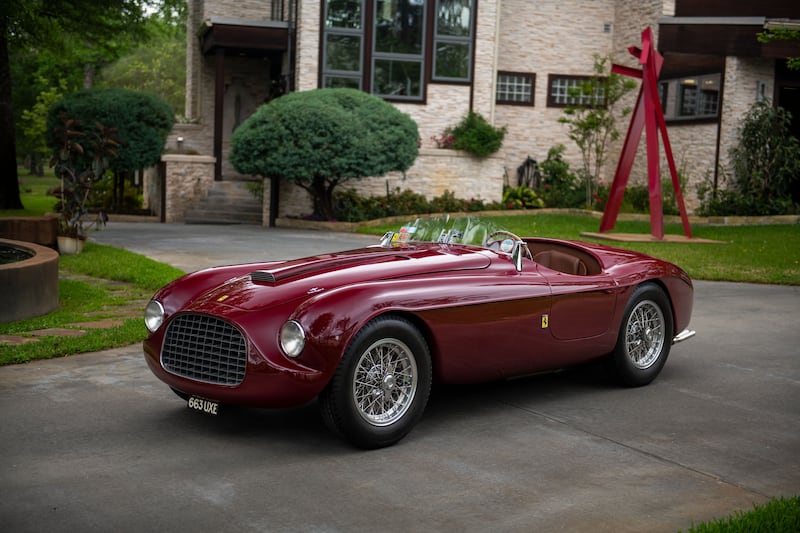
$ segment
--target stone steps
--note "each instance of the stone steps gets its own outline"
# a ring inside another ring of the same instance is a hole
[[[262,224],[262,202],[254,196],[247,187],[247,182],[241,181],[218,181],[213,184],[207,196],[186,213],[185,222],[189,224]]]

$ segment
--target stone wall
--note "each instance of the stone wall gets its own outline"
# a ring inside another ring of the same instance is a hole
[[[199,156],[172,154],[166,154],[161,158],[166,167],[165,177],[166,181],[166,207],[165,222],[176,222],[184,220],[185,215],[189,208],[208,194],[213,182],[215,157],[207,156]]]
[[[597,0],[590,2],[578,0],[546,0],[534,2],[527,0],[503,0],[500,4],[497,70],[536,74],[533,106],[497,104],[493,119],[497,126],[504,126],[508,129],[502,152],[505,166],[510,176],[515,176],[517,167],[529,156],[539,161],[545,160],[549,148],[562,143],[567,149],[565,157],[574,169],[580,162],[580,153],[568,136],[566,126],[558,122],[563,108],[547,106],[548,74],[577,75],[593,75],[594,54],[606,55],[612,52],[613,32],[605,32],[607,23],[613,28],[615,2],[611,0]],[[478,5],[481,10],[488,2],[483,1]]]
[[[320,43],[320,27],[321,7],[319,1],[310,2],[300,0],[299,11],[297,15],[297,38],[295,84],[295,90],[300,91],[309,90],[318,88],[319,79]]]
[[[479,159],[459,151],[444,149],[422,149],[414,165],[406,173],[394,172],[381,177],[375,177],[346,181],[338,186],[338,190],[352,189],[364,196],[386,196],[387,190],[392,192],[410,189],[431,199],[442,195],[447,191],[454,192],[456,197],[466,199],[481,199],[488,202],[501,200],[503,181],[503,161],[498,157]],[[311,200],[307,192],[297,186],[282,181],[280,188],[280,208],[279,217],[296,217],[310,214],[313,210]],[[265,181],[263,221],[267,225],[269,218],[269,209],[270,179]]]
[[[726,57],[723,87],[724,91],[721,116],[720,151],[720,163],[723,168],[729,167],[729,152],[738,142],[738,131],[747,112],[757,99],[757,87],[759,80],[766,83],[766,95],[770,99],[774,92],[774,81],[775,63],[774,59]]]

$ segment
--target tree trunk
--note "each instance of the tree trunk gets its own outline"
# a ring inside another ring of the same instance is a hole
[[[85,64],[83,70],[84,74],[83,89],[89,89],[93,88],[94,74],[94,66],[89,63]]]
[[[324,220],[333,220],[334,216],[332,188],[327,185],[324,177],[320,176],[315,176],[311,185],[312,199],[313,199],[315,214],[319,216]]]
[[[4,20],[0,20],[0,209],[23,209],[19,191],[19,183],[17,167],[14,120],[12,101],[12,84],[10,74],[9,58],[7,34],[8,30]]]

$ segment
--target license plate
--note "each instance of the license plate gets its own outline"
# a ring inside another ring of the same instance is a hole
[[[193,410],[199,411],[209,415],[217,415],[219,411],[219,404],[218,402],[197,397],[190,397],[188,400],[188,407]]]

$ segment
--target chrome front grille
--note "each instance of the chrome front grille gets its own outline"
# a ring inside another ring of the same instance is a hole
[[[243,336],[235,327],[220,319],[204,315],[188,314],[176,317],[169,325],[166,332],[161,357],[161,363],[164,369],[179,376],[198,381],[224,385],[237,385],[244,379],[247,360],[246,342]]]

